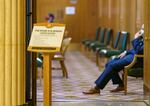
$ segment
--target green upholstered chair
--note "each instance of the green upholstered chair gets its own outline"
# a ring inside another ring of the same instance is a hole
[[[128,72],[128,76],[137,77],[135,78],[142,77],[143,77],[143,67],[138,67],[136,68],[135,67],[131,68]]]
[[[37,65],[37,67],[41,67],[42,69],[43,65],[43,60],[41,58],[37,57],[36,59]]]
[[[97,47],[95,51],[96,51],[96,64],[99,65],[99,53],[102,49],[105,50],[110,50],[110,47],[106,47],[108,46],[104,47]],[[121,32],[117,32],[116,38],[114,43],[114,47],[113,45],[112,49],[116,49],[118,45],[119,40],[120,38]]]
[[[145,56],[141,55],[135,55],[133,61],[128,65],[124,67],[124,71],[122,72],[124,72],[123,76],[124,86],[125,91],[124,92],[125,96],[127,93],[127,76],[128,76],[137,77],[135,78],[139,77],[143,77],[143,63],[139,63],[142,61],[138,61],[137,62],[138,58],[142,58]]]
[[[110,29],[106,29],[106,32],[104,38],[103,36],[103,40],[101,40],[98,42],[97,42],[90,44],[89,48],[93,50],[95,53],[97,47],[98,48],[106,48],[109,44],[110,46],[110,42],[112,37],[112,29],[108,28]]]
[[[116,36],[116,38],[114,44],[111,48],[113,49],[116,49],[119,41],[120,35],[121,35],[119,31]],[[110,47],[97,47],[96,50],[97,54],[100,50],[105,49],[107,49],[105,50],[110,49]]]
[[[96,31],[95,38],[96,39],[91,40],[93,39],[86,39],[82,40],[82,44],[84,45],[87,45],[91,43],[91,42],[98,41],[99,38],[100,28],[99,26]]]
[[[37,66],[38,67],[42,68],[43,66],[43,58],[41,53],[38,53],[37,56],[36,60]]]
[[[90,48],[91,47],[89,46],[94,45],[98,43],[104,44],[104,41],[106,28],[101,28],[99,35],[99,40],[91,42],[85,45],[89,50]]]
[[[121,35],[117,36],[117,37],[114,47],[115,48],[111,48],[101,49],[98,51],[99,55],[102,55],[108,57],[108,58],[114,55],[118,55],[124,51],[125,49],[126,51],[126,47],[129,34],[128,32],[123,31],[119,33]]]

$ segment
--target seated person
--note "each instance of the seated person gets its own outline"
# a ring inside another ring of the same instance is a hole
[[[106,85],[109,81],[110,80],[112,80],[113,84],[118,84],[117,88],[113,90],[111,90],[111,92],[115,92],[122,91],[124,90],[124,86],[123,82],[118,73],[119,72],[124,69],[124,66],[129,65],[133,60],[135,54],[143,54],[144,43],[143,42],[144,26],[143,24],[142,27],[140,31],[139,31],[135,34],[135,38],[131,41],[133,48],[133,49],[126,51],[122,53],[116,58],[112,60],[109,61],[105,66],[105,68],[103,72],[95,82],[96,86],[86,91],[83,91],[83,94],[93,94],[97,93],[100,94],[100,90],[102,90]]]

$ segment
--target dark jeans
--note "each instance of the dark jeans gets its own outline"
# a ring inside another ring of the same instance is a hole
[[[109,61],[105,66],[105,68],[103,72],[98,78],[95,82],[96,86],[101,89],[103,89],[109,81],[110,80],[112,80],[113,84],[123,84],[123,82],[120,77],[118,73],[119,72],[123,69],[125,68],[123,67],[131,63],[134,57],[134,56],[133,54],[129,54],[122,58],[116,58],[112,60]]]

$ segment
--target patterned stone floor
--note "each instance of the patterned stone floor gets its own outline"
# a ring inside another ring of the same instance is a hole
[[[82,101],[78,102],[77,101],[73,102],[52,102],[52,106],[148,106],[146,103],[142,102],[109,102],[95,101],[90,102],[86,101],[87,102],[80,102]],[[43,106],[42,102],[41,102],[36,105],[38,106]]]
[[[110,93],[109,90],[110,90],[116,87],[117,86],[112,85],[111,80],[108,84],[105,88],[105,89],[101,91],[101,95],[86,95],[82,94],[82,91],[87,89],[94,85],[94,83],[93,83],[101,73],[100,69],[97,67],[95,63],[87,58],[80,52],[76,51],[77,52],[67,52],[66,57],[66,61],[65,61],[67,68],[69,76],[69,78],[68,79],[64,78],[62,78],[62,75],[61,70],[52,70],[52,98],[53,102],[70,101],[91,101],[96,100],[105,102],[109,101],[110,102],[126,101],[131,102],[139,102],[139,101],[143,102],[143,101],[148,99],[148,97],[144,96],[143,93],[143,80],[140,78],[137,79],[133,77],[128,77],[128,92],[125,96],[123,92],[115,93]],[[38,102],[42,102],[43,100],[43,89],[41,85],[39,84],[39,80],[37,80],[38,89],[37,90],[38,94],[37,95],[37,100]],[[61,67],[58,65],[60,64],[55,61],[54,60],[52,66],[55,67]]]

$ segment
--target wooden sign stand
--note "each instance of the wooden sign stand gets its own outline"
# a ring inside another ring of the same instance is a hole
[[[50,23],[37,23],[36,25],[35,23],[33,30],[30,41],[28,48],[28,51],[34,52],[38,52],[42,53],[43,57],[43,77],[44,87],[43,91],[44,95],[43,101],[44,99],[43,106],[52,106],[52,87],[52,82],[51,78],[52,74],[51,69],[51,61],[55,53],[60,51],[62,41],[64,33],[65,27],[65,25],[64,24]]]
[[[44,60],[44,64],[43,68],[44,72],[43,70],[44,85],[44,106],[52,106],[51,102],[52,104],[52,92],[51,94],[52,90],[51,88],[52,86],[52,82],[51,78],[52,74],[51,69],[51,59],[53,58],[53,54],[45,53],[43,54]]]

